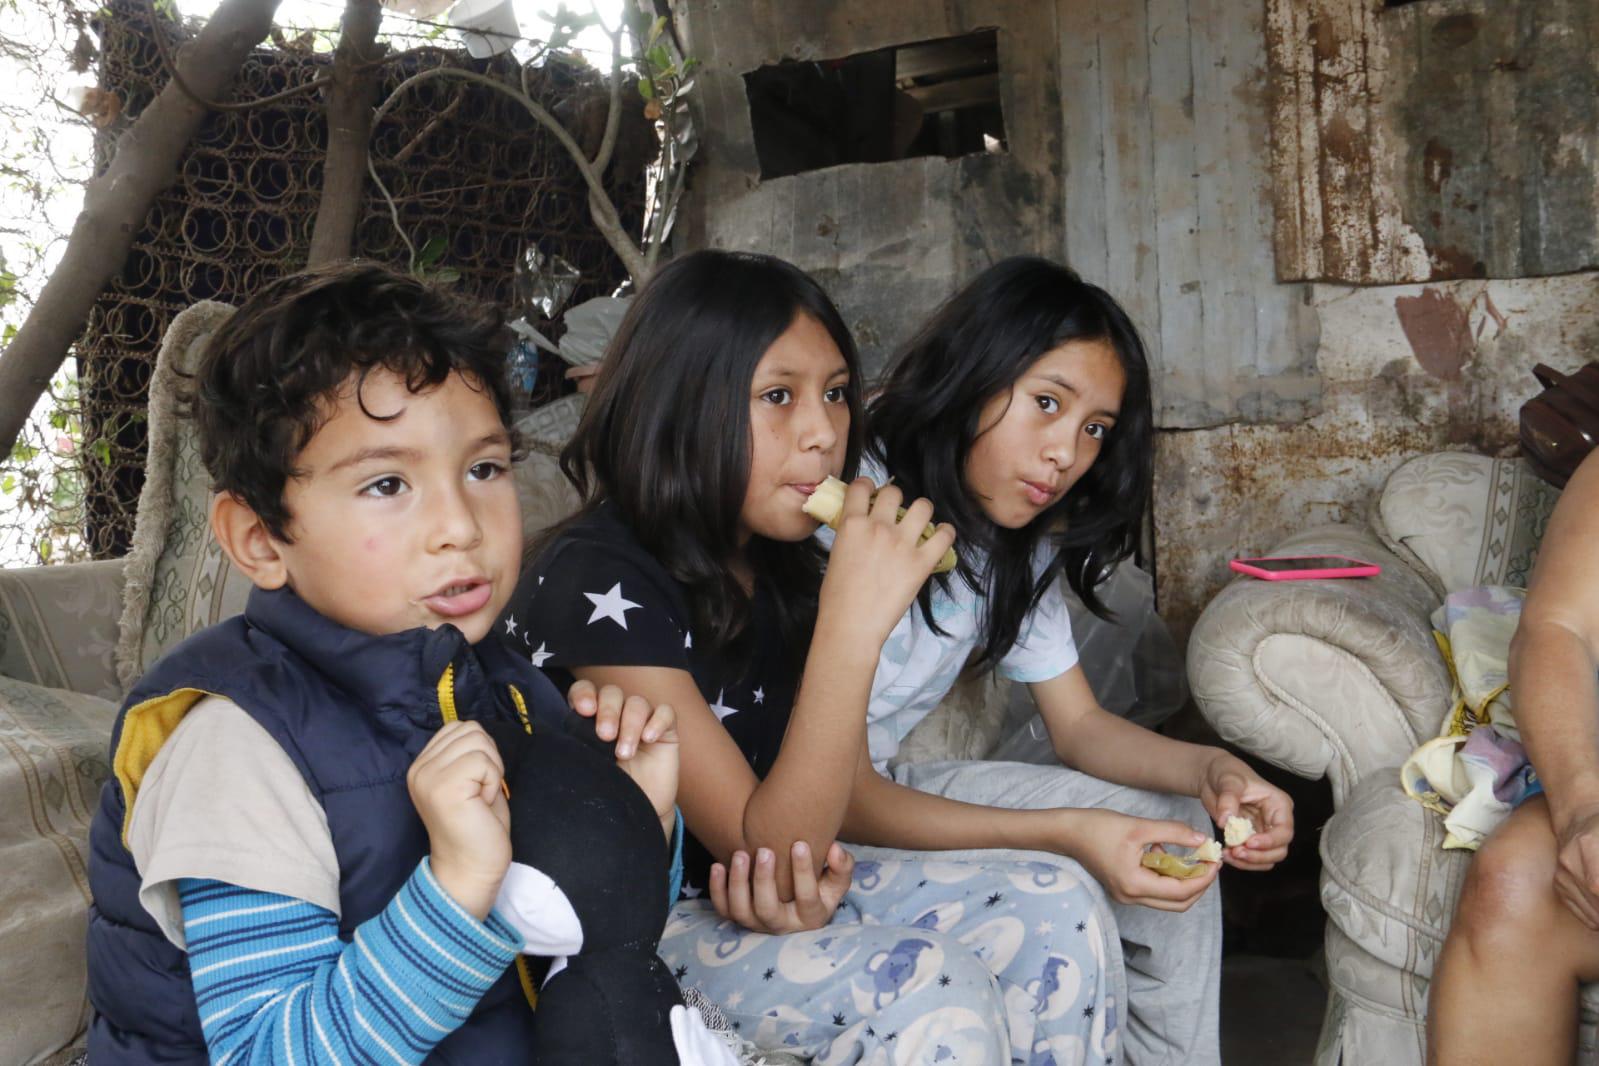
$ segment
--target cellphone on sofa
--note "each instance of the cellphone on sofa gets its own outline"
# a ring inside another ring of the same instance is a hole
[[[1322,556],[1241,558],[1230,560],[1229,567],[1234,571],[1270,581],[1365,577],[1378,575],[1382,570],[1378,565],[1345,556],[1321,555]]]

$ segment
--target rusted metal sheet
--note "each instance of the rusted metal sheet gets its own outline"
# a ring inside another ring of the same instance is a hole
[[[1395,467],[1412,456],[1442,449],[1494,454],[1515,448],[1520,404],[1540,390],[1530,370],[1540,360],[1565,371],[1599,357],[1599,273],[1540,279],[1460,282],[1385,288],[1314,287],[1314,308],[1322,320],[1322,343],[1318,358],[1324,389],[1323,411],[1298,426],[1234,426],[1159,434],[1156,468],[1158,495],[1155,511],[1158,591],[1162,614],[1184,635],[1210,598],[1231,578],[1225,560],[1238,555],[1264,553],[1290,533],[1329,521],[1365,525],[1372,496]]]
[[[1285,280],[1317,279],[1381,283],[1474,277],[1526,277],[1565,273],[1599,266],[1599,7],[1590,0],[1434,0],[1388,9],[1378,0],[1268,0],[1266,26],[1271,75],[1275,243],[1278,273]]]

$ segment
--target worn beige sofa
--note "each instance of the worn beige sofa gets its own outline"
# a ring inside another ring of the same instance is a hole
[[[71,1061],[88,1019],[83,951],[87,908],[87,829],[106,773],[110,731],[121,694],[157,658],[185,636],[241,611],[248,587],[213,544],[207,530],[208,485],[190,426],[179,410],[176,387],[210,333],[231,313],[229,306],[204,302],[184,311],[170,325],[149,390],[149,457],[132,550],[126,560],[0,571],[0,1006],[0,1066]],[[1006,692],[999,682],[966,682],[907,739],[902,758],[975,758],[987,754],[999,736]],[[569,513],[576,498],[557,469],[548,438],[516,469],[526,532],[534,533]],[[553,423],[536,412],[530,421],[539,432]]]
[[[1468,866],[1468,852],[1441,850],[1442,820],[1404,795],[1397,768],[1418,744],[1437,733],[1451,702],[1451,678],[1431,635],[1429,617],[1447,592],[1487,584],[1524,585],[1556,494],[1520,461],[1444,452],[1415,458],[1394,470],[1377,496],[1367,526],[1326,526],[1289,537],[1270,551],[1282,555],[1346,554],[1381,564],[1382,576],[1361,580],[1294,582],[1236,579],[1207,606],[1193,631],[1188,650],[1189,679],[1200,710],[1228,742],[1304,777],[1330,781],[1336,812],[1319,836],[1329,1001],[1316,1057],[1317,1066],[1404,1066],[1423,1062],[1427,987]],[[1583,989],[1581,1043],[1585,1062],[1594,1058],[1599,985]]]

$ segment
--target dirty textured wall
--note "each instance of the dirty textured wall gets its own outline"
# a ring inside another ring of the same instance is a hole
[[[1599,5],[1590,0],[1432,0],[1386,9],[1380,0],[1268,0],[1267,37],[1270,57],[1277,265],[1281,278],[1388,283],[1450,278],[1543,276],[1599,267]]]
[[[1212,595],[1231,577],[1225,562],[1234,555],[1263,554],[1292,531],[1328,522],[1365,523],[1371,498],[1391,470],[1409,456],[1437,450],[1467,450],[1496,455],[1515,445],[1519,405],[1539,389],[1529,368],[1540,361],[1565,372],[1599,356],[1599,273],[1540,279],[1447,282],[1423,286],[1361,287],[1317,284],[1312,294],[1323,337],[1317,359],[1324,404],[1318,416],[1297,424],[1228,426],[1158,435],[1156,527],[1161,612],[1184,633]]]
[[[1443,447],[1497,452],[1513,443],[1518,405],[1536,390],[1529,368],[1539,360],[1565,370],[1599,356],[1599,182],[1599,7],[1590,0],[1429,0],[1388,9],[1382,0],[1081,0],[991,2],[676,0],[677,26],[689,53],[701,59],[703,153],[681,232],[687,244],[770,250],[814,272],[837,298],[873,369],[942,297],[998,256],[1028,251],[1064,259],[1124,301],[1148,339],[1157,375],[1156,563],[1161,609],[1183,632],[1225,579],[1228,556],[1265,550],[1291,531],[1324,521],[1362,522],[1371,493],[1405,457]],[[761,181],[741,74],[786,59],[818,60],[997,27],[1008,153],[844,166]]]

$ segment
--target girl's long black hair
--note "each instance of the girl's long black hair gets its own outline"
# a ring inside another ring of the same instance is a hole
[[[1013,257],[991,266],[945,303],[893,361],[869,412],[870,452],[881,461],[908,499],[926,495],[935,505],[937,519],[955,525],[960,567],[937,581],[964,580],[983,600],[980,653],[973,666],[992,668],[1014,644],[1025,617],[1063,570],[1070,587],[1097,616],[1110,617],[1095,589],[1112,567],[1134,551],[1152,481],[1153,422],[1149,372],[1144,347],[1129,317],[1111,296],[1065,267],[1037,257]],[[1065,342],[1104,339],[1115,351],[1127,378],[1120,413],[1095,462],[1063,498],[1022,529],[1003,529],[991,521],[965,487],[963,474],[986,400],[1005,394],[1037,359]],[[1034,555],[1047,537],[1052,565],[1035,578]],[[918,597],[925,620],[936,631],[929,583]],[[981,570],[963,546],[973,546],[990,562]]]
[[[657,272],[634,300],[611,343],[578,430],[561,455],[561,468],[585,501],[572,523],[609,501],[644,548],[687,590],[696,639],[726,649],[746,632],[750,601],[732,567],[738,556],[737,528],[751,467],[750,391],[755,370],[766,350],[803,314],[823,325],[845,359],[850,375],[845,392],[850,414],[845,473],[853,474],[863,443],[864,404],[857,352],[840,314],[817,283],[797,267],[768,255],[706,250],[675,259]],[[785,645],[802,661],[814,623],[823,556],[814,540],[785,544],[756,536],[748,544],[746,559],[774,598]],[[541,538],[535,553],[555,539],[568,522]]]

